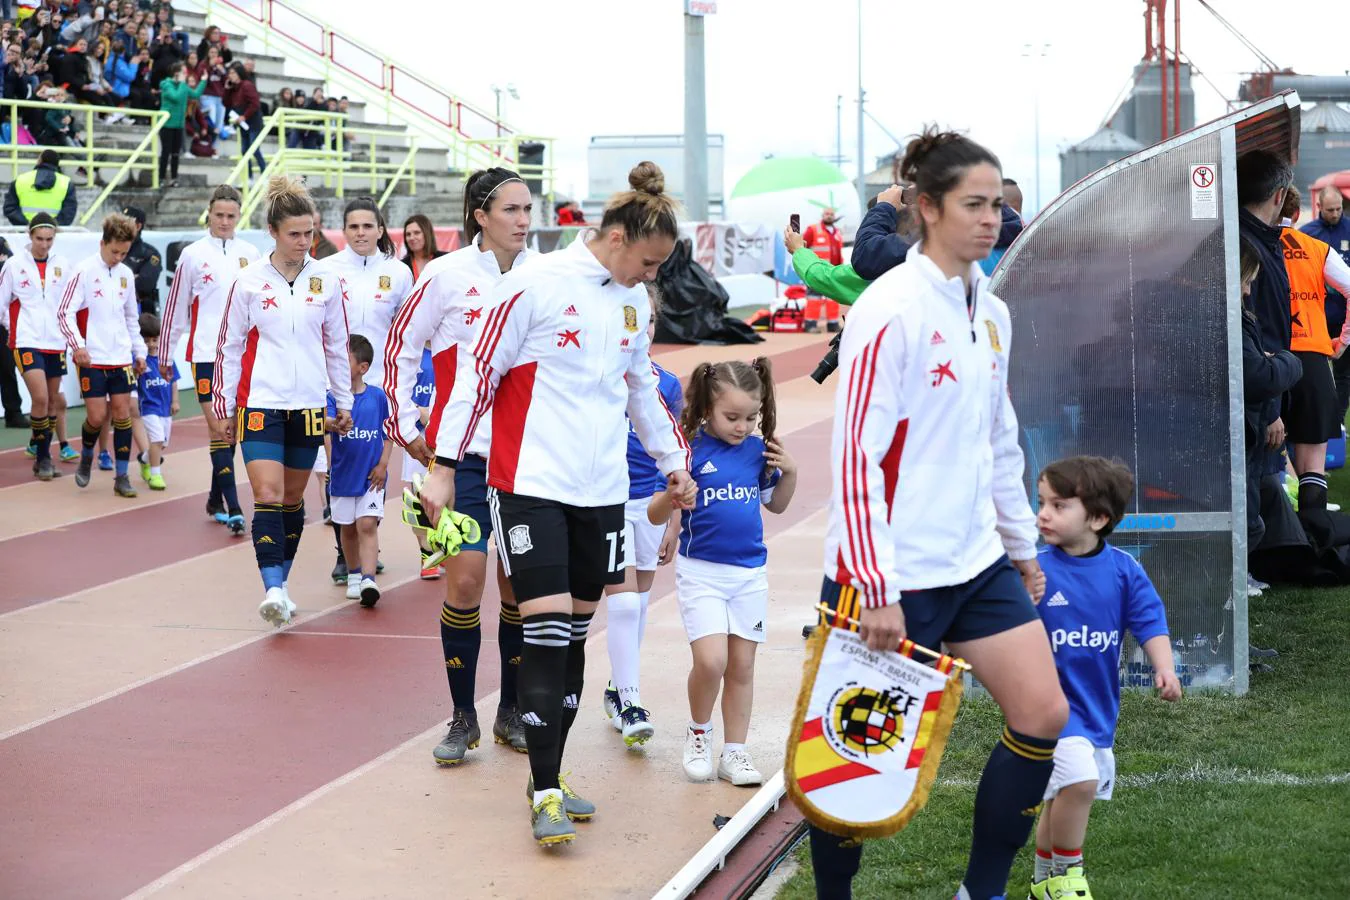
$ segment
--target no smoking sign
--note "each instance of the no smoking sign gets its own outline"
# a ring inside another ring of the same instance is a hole
[[[1218,219],[1218,205],[1217,178],[1214,166],[1210,164],[1198,164],[1190,166],[1190,184],[1191,216],[1192,220]]]

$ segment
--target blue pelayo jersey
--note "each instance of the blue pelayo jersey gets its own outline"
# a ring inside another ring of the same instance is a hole
[[[434,376],[433,356],[429,348],[424,348],[421,365],[412,395],[412,402],[418,407],[424,409],[429,408],[433,399],[435,377]],[[419,421],[417,427],[419,432],[424,432],[425,426]]]
[[[1128,630],[1140,644],[1168,632],[1163,603],[1143,568],[1131,555],[1108,544],[1097,555],[1074,558],[1056,547],[1045,547],[1039,551],[1039,561],[1046,577],[1045,597],[1038,607],[1052,644],[1061,684],[1070,706],[1069,719],[1061,736],[1083,736],[1099,748],[1112,747],[1120,704],[1120,659],[1123,630]]]
[[[665,489],[666,483],[655,462],[643,447],[630,420],[628,427],[628,457],[630,488],[630,499],[647,499]],[[666,406],[677,422],[683,410],[682,386],[678,378],[653,362],[653,371],[659,376],[659,389]]]
[[[352,428],[346,435],[332,434],[332,457],[329,462],[329,491],[331,496],[346,497],[360,497],[369,489],[369,475],[382,456],[385,438],[383,426],[389,415],[389,406],[386,396],[380,388],[367,384],[363,391],[353,395]],[[327,403],[327,416],[336,417],[335,401],[330,393]]]
[[[151,355],[146,358],[147,371],[138,377],[137,388],[140,410],[142,415],[165,417],[171,416],[175,378],[171,381],[165,380],[162,375],[157,356]]]
[[[749,568],[764,566],[767,557],[760,506],[769,502],[781,474],[777,469],[766,473],[763,438],[753,434],[738,445],[728,444],[700,430],[691,445],[693,460],[691,473],[699,488],[695,509],[683,511],[679,553],[689,558]]]

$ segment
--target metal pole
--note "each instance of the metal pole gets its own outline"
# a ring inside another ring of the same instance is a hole
[[[1039,215],[1041,208],[1041,166],[1039,116],[1039,79],[1037,76],[1033,96],[1034,108],[1035,156],[1035,176],[1036,214]]]
[[[842,95],[837,95],[836,110],[836,149],[835,162],[837,166],[842,166],[844,159],[842,155]]]
[[[685,13],[685,114],[684,155],[684,199],[687,212],[692,221],[708,221],[708,143],[706,117],[704,36],[704,17]]]
[[[857,193],[860,210],[866,208],[866,167],[864,151],[864,107],[865,95],[863,87],[863,39],[862,0],[858,0],[858,48],[857,52],[858,64],[858,118],[857,141]]]

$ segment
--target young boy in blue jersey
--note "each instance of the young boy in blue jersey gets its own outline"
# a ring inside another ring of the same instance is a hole
[[[766,357],[748,364],[739,361],[700,364],[690,376],[682,424],[692,450],[691,472],[699,488],[695,508],[683,512],[676,571],[678,601],[694,661],[687,684],[691,714],[683,758],[684,773],[692,782],[711,781],[716,776],[739,786],[763,783],[746,747],[753,688],[754,661],[758,645],[764,641],[768,592],[761,506],[776,514],[786,510],[796,489],[796,463],[775,439],[776,410],[771,369]],[[712,712],[720,690],[725,741],[715,772],[711,760]],[[654,496],[648,514],[653,523],[665,523],[673,509],[665,492]]]
[[[336,409],[333,395],[328,396],[327,410],[330,510],[332,522],[340,527],[343,553],[348,567],[347,598],[360,600],[361,607],[375,607],[381,594],[375,579],[378,557],[378,527],[383,515],[388,461],[394,444],[385,434],[384,424],[389,415],[388,400],[381,389],[365,383],[364,378],[374,359],[374,350],[369,340],[356,333],[349,337],[349,357],[353,398],[352,427],[345,435],[336,435]]]
[[[1035,873],[1028,900],[1092,897],[1084,872],[1082,849],[1093,800],[1110,800],[1115,782],[1114,738],[1120,703],[1120,657],[1124,630],[1131,631],[1155,670],[1155,685],[1164,701],[1178,701],[1183,691],[1175,671],[1163,603],[1143,569],[1134,558],[1104,541],[1122,518],[1134,489],[1134,477],[1124,465],[1098,457],[1073,457],[1053,463],[1042,471],[1038,485],[1039,502],[1038,529],[1047,546],[1038,555],[1046,580],[1045,599],[1039,606],[1071,713],[1054,752],[1054,765],[1036,835]]]
[[[143,472],[147,484],[152,490],[163,491],[166,487],[162,474],[163,451],[170,439],[173,417],[180,409],[176,387],[177,375],[167,380],[163,377],[158,356],[159,338],[161,329],[158,317],[151,313],[142,313],[139,319],[141,333],[147,347],[146,370],[139,376],[137,386],[141,418],[147,433],[148,444],[148,471]]]
[[[673,562],[680,524],[673,516],[668,526],[652,523],[647,516],[651,498],[664,489],[666,481],[642,445],[630,421],[628,447],[630,497],[625,506],[625,582],[606,588],[607,624],[606,634],[612,679],[604,694],[604,710],[614,728],[620,732],[627,747],[644,745],[655,734],[649,712],[642,704],[639,691],[640,653],[650,595],[657,567]],[[665,407],[676,421],[683,411],[683,390],[678,378],[653,361]],[[648,326],[648,340],[653,339],[660,310],[660,296],[654,284],[647,285],[652,311]]]
[[[412,400],[418,411],[418,432],[423,434],[429,421],[429,410],[434,392],[435,378],[433,356],[428,342],[424,349],[418,376],[412,394]],[[414,529],[414,533],[417,540],[422,561],[420,576],[422,580],[437,580],[446,572],[441,565],[426,566],[427,558],[431,552],[423,531]],[[417,475],[427,475],[427,467],[408,453],[403,453],[402,480],[410,486]]]

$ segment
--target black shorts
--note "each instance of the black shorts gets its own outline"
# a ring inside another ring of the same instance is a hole
[[[1020,575],[1006,556],[962,585],[917,591],[902,591],[900,601],[905,619],[906,636],[916,644],[937,651],[942,643],[957,643],[992,636],[1037,620],[1039,616],[1022,582]],[[842,612],[846,617],[858,619],[862,611],[856,588],[841,586],[827,576],[822,587],[821,602],[831,609]]]
[[[204,363],[191,363],[196,393],[199,404],[211,403],[213,399],[212,390],[212,385],[214,369],[214,361]]]
[[[556,595],[569,595],[581,601],[599,601],[605,585],[621,584],[625,576],[624,504],[600,507],[577,507],[550,500],[502,492],[489,487],[488,498],[499,555],[518,602]]]
[[[14,350],[14,356],[15,364],[23,374],[33,370],[43,370],[48,379],[62,378],[67,372],[65,352],[44,350],[28,347],[22,347]]]
[[[115,395],[130,394],[136,387],[136,379],[132,366],[115,367],[79,367],[81,393],[83,398],[101,398]]]
[[[1335,382],[1330,358],[1322,354],[1308,351],[1295,351],[1303,366],[1303,377],[1290,391],[1283,417],[1288,442],[1299,444],[1321,444],[1340,435],[1340,424],[1337,420],[1338,404]]]
[[[256,460],[280,462],[287,468],[312,470],[319,450],[324,444],[324,408],[289,410],[242,408],[237,412],[236,435],[246,465]]]

